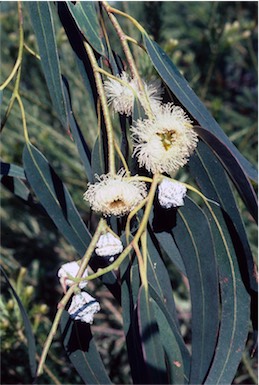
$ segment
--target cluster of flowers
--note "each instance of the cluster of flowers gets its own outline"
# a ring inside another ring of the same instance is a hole
[[[186,114],[183,109],[171,103],[163,104],[161,100],[161,88],[155,83],[148,84],[143,81],[143,87],[150,107],[153,112],[153,118],[139,119],[131,125],[131,135],[134,149],[133,154],[137,159],[140,167],[145,167],[147,171],[154,173],[171,173],[176,171],[187,163],[190,156],[197,144],[198,140],[196,132],[192,128],[192,122]],[[88,201],[93,210],[106,216],[114,215],[121,216],[128,214],[147,196],[146,184],[127,176],[125,170],[120,170],[117,175],[106,174],[101,176],[96,175],[97,180],[96,184],[89,184],[88,189],[84,195],[84,199]],[[118,77],[118,81],[114,79],[105,80],[104,86],[108,101],[115,112],[129,116],[133,114],[134,102],[136,96],[145,109],[144,95],[139,87],[137,79],[132,79],[123,71]],[[164,179],[159,186],[158,200],[163,207],[168,208],[182,205],[186,190],[182,184]]]
[[[147,100],[153,116],[146,119],[139,119],[133,123],[130,129],[134,149],[133,154],[137,158],[139,166],[154,174],[159,173],[165,173],[169,174],[176,171],[187,163],[198,142],[197,133],[193,130],[191,121],[182,108],[170,103],[162,104],[161,89],[156,83],[149,84],[143,83],[144,95],[139,86],[137,79],[132,79],[124,72],[118,76],[118,80],[112,79],[105,81],[104,86],[109,103],[115,112],[129,116],[133,114],[134,102],[136,97],[145,110]],[[147,196],[146,184],[135,177],[128,176],[125,170],[121,169],[116,175],[110,173],[100,176],[96,175],[97,182],[93,184],[88,184],[88,188],[84,195],[84,199],[88,201],[92,210],[105,216],[114,215],[118,217],[126,215],[141,203]],[[68,310],[73,319],[89,323],[93,323],[93,315],[101,309],[98,302],[86,292],[80,292],[72,297],[72,302]],[[167,209],[183,205],[186,192],[185,186],[178,182],[163,178],[158,187],[158,200],[161,206]],[[100,237],[95,251],[98,256],[109,256],[109,261],[113,262],[116,254],[122,253],[123,247],[120,240],[110,233],[106,233]],[[62,286],[74,284],[68,277],[75,277],[79,269],[77,262],[71,262],[63,266],[58,273]],[[88,281],[84,281],[79,284],[79,288],[83,289]],[[82,277],[87,276],[87,270]]]
[[[88,293],[85,291],[81,291],[87,286],[88,280],[82,280],[78,285],[80,291],[73,295],[71,303],[68,309],[68,312],[72,319],[92,324],[94,315],[100,310],[100,305],[98,301]],[[108,232],[101,235],[96,245],[95,251],[98,256],[109,256],[109,261],[112,262],[117,254],[121,253],[123,249],[123,246],[119,238]],[[76,284],[71,278],[76,278],[80,267],[77,261],[72,261],[61,266],[57,274],[64,292],[66,292],[66,287]],[[88,275],[88,268],[83,272],[82,278],[86,278]]]

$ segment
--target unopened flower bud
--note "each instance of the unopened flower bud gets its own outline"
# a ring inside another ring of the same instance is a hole
[[[77,276],[79,270],[79,266],[77,262],[73,261],[65,264],[58,270],[58,277],[60,278],[60,282],[63,288],[65,286],[70,286],[75,283],[75,282],[68,278],[71,276],[74,278]],[[82,289],[87,285],[87,281],[83,281],[79,283],[80,290],[81,289]],[[88,273],[87,268],[81,277],[83,278],[87,277]]]
[[[119,238],[116,237],[112,234],[108,232],[105,234],[101,235],[96,245],[96,247],[95,251],[98,256],[104,256],[102,257],[108,256],[112,256],[109,260],[111,263],[114,259],[114,255],[122,253],[123,247],[122,243]]]
[[[47,314],[48,310],[48,306],[46,304],[42,304],[39,309],[40,313],[43,314]]]
[[[184,205],[184,200],[183,200],[186,195],[187,190],[185,186],[180,183],[176,182],[172,182],[168,180],[164,179],[161,183],[158,188],[158,199],[161,206],[168,209],[169,208],[173,207],[182,206]]]
[[[81,292],[73,296],[71,304],[68,310],[68,312],[73,319],[92,324],[93,322],[93,316],[100,310],[100,306],[96,299],[92,297],[92,296],[85,292]]]
[[[34,291],[34,287],[30,285],[31,286],[27,286],[25,289],[25,293],[26,297],[30,297],[29,298],[33,295]]]
[[[14,300],[13,299],[9,299],[6,306],[8,310],[12,310],[14,307]]]

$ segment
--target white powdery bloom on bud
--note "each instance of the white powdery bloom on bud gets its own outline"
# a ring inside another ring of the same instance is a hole
[[[113,215],[118,216],[122,216],[127,214],[135,208],[147,195],[146,187],[145,183],[130,178],[125,176],[125,170],[121,170],[115,175],[109,174],[105,174],[101,176],[95,175],[98,180],[95,184],[88,184],[88,189],[84,194],[84,199],[89,201],[92,210],[98,213],[101,213],[105,216],[109,216]]]
[[[153,174],[166,172],[167,173],[173,172],[177,170],[188,162],[190,156],[197,145],[198,139],[197,133],[193,130],[191,121],[182,108],[176,106],[172,103],[168,103],[160,106],[156,111],[153,119],[138,120],[131,128],[133,143],[134,147],[133,156],[136,155],[140,166],[144,166],[147,170],[152,172]]]
[[[119,238],[116,237],[112,234],[108,232],[108,233],[101,235],[96,245],[96,247],[95,251],[98,256],[110,256],[112,257],[108,260],[111,262],[115,261],[113,256],[121,253],[123,249],[123,247],[122,243]]]
[[[93,317],[99,310],[100,312],[100,306],[99,302],[97,302],[95,298],[94,298],[86,292],[81,292],[76,294],[72,297],[72,301],[70,306],[68,310],[68,312],[73,319],[75,320],[79,320],[82,322],[93,324]]]
[[[182,206],[184,205],[184,199],[186,195],[187,190],[185,186],[178,182],[174,182],[164,179],[163,180],[159,185],[158,188],[158,199],[161,206],[168,209],[168,208]]]
[[[134,104],[134,100],[136,96],[142,104],[143,94],[140,90],[137,79],[131,78],[127,73],[123,71],[120,75],[117,75],[117,78],[125,83],[125,85],[114,79],[109,79],[104,82],[104,88],[107,96],[108,104],[112,106],[113,110],[121,114],[125,114],[128,116],[132,115]],[[145,92],[149,100],[151,107],[160,104],[162,99],[161,94],[161,89],[160,85],[158,81],[152,82],[148,84],[142,81]]]
[[[78,273],[79,269],[79,264],[75,261],[64,264],[60,269],[59,269],[57,274],[60,279],[60,282],[63,288],[67,287],[65,286],[70,286],[76,283],[69,278],[71,275],[74,279]],[[87,286],[87,281],[84,281],[79,283],[80,290]],[[81,277],[84,278],[88,276],[88,270],[86,269]]]

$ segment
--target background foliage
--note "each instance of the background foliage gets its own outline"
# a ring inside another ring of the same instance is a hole
[[[135,17],[163,48],[186,77],[192,87],[243,155],[256,165],[257,155],[257,2],[122,2],[117,5]],[[6,190],[2,189],[1,215],[2,219],[2,263],[28,312],[38,339],[37,343],[43,344],[61,294],[55,272],[63,262],[75,260],[76,255],[74,250],[59,233],[49,219],[41,213],[26,206]],[[87,182],[76,148],[70,137],[60,125],[52,106],[39,63],[28,53],[24,58],[21,89],[27,115],[31,142],[42,151],[66,185],[84,221],[90,226],[89,216],[82,198]],[[102,296],[102,312],[97,315],[93,329],[96,341],[111,379],[116,383],[128,383],[130,379],[123,334],[121,312],[111,295],[95,281],[90,284],[97,297]],[[1,300],[2,366],[2,383],[28,383],[30,379],[25,346],[23,324],[19,310],[5,283]],[[96,122],[91,103],[87,97],[62,27],[57,19],[55,25],[60,55],[66,59],[62,72],[70,82],[75,115],[90,147],[94,146]],[[1,83],[9,74],[17,54],[18,38],[17,3],[1,2]],[[3,132],[1,143],[1,158],[6,162],[21,164],[24,143],[18,106],[16,104]],[[57,336],[47,363],[49,371],[41,380],[48,384],[62,378],[62,383],[81,383],[81,380],[69,363]],[[181,327],[187,344],[190,337],[190,304],[186,289],[176,272],[171,272],[172,285],[176,293],[176,303],[181,315]],[[256,359],[248,360],[247,355],[252,342],[250,341],[234,383],[254,384]],[[257,229],[244,208],[242,214],[248,230],[248,236],[255,258],[257,254]],[[35,38],[25,7],[24,12],[25,39],[27,44],[36,50]],[[136,55],[143,77],[150,77],[154,71],[147,59]],[[6,110],[12,87],[4,91],[2,109]],[[125,31],[131,28],[129,24],[124,24]]]

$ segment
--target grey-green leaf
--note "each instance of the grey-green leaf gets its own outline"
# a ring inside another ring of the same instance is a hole
[[[89,182],[92,182],[93,177],[92,173],[91,162],[91,153],[84,138],[81,130],[74,116],[71,103],[69,91],[69,87],[67,82],[64,77],[63,79],[64,93],[65,97],[67,113],[69,121],[69,126],[71,130],[72,134],[77,146],[80,157],[85,169],[86,175],[88,179]]]
[[[204,380],[213,358],[217,340],[219,321],[219,292],[218,273],[210,226],[209,222],[203,212],[191,199],[186,197],[184,206],[178,210],[176,221],[176,225],[173,229],[173,233],[175,241],[183,259],[190,286],[192,309],[192,358],[190,380],[190,384],[195,384],[202,383]]]
[[[234,377],[245,347],[247,337],[249,328],[249,320],[250,300],[249,295],[242,280],[242,273],[240,270],[237,256],[225,222],[219,207],[213,205],[213,211],[218,219],[216,224],[209,211],[207,214],[211,224],[214,240],[219,272],[221,305],[221,319],[216,350],[211,367],[206,380],[204,383],[212,385],[228,384],[232,383]]]
[[[78,1],[74,3],[67,1],[68,7],[78,27],[87,40],[92,46],[96,51],[102,55],[104,51],[104,48],[100,36],[100,29],[99,25],[96,11],[95,6],[95,2],[89,1]]]
[[[27,3],[31,20],[36,36],[40,54],[42,67],[52,101],[53,105],[64,128],[68,130],[68,119],[66,110],[63,90],[62,86],[61,73],[56,41],[52,14],[49,2],[33,1]]]
[[[143,370],[145,373],[147,383],[154,384],[163,384],[167,383],[167,372],[164,357],[164,353],[161,341],[160,339],[158,326],[156,321],[152,303],[150,300],[150,295],[147,287],[141,286],[139,293],[138,304],[138,315],[139,329],[143,354],[144,358],[144,365]]]
[[[190,354],[186,346],[182,336],[171,313],[169,311],[166,301],[162,301],[159,297],[156,291],[149,284],[149,290],[154,311],[156,319],[159,329],[160,338],[167,356],[167,364],[170,369],[171,379],[170,383],[174,383],[179,384],[189,383],[190,367],[191,360],[190,358]]]
[[[242,271],[249,273],[244,275],[247,279],[246,285],[256,292],[258,287],[254,273],[254,264],[253,257],[247,238],[243,222],[236,203],[228,178],[224,169],[217,157],[212,152],[210,148],[204,143],[200,141],[194,155],[190,158],[189,167],[190,171],[205,196],[219,203],[224,211],[224,215],[229,217],[228,223],[229,225],[229,231],[235,239],[236,249],[237,254],[240,255],[242,267]]]
[[[51,218],[62,233],[75,248],[81,257],[83,256],[91,239],[91,236],[86,227],[74,205],[74,204],[66,187],[58,177],[44,156],[32,145],[28,143],[25,146],[23,156],[24,166],[27,178],[35,193]]]

